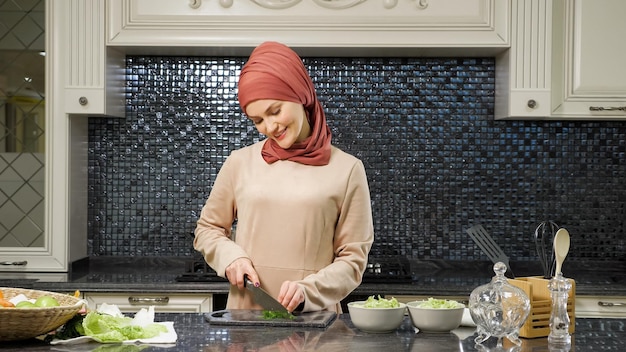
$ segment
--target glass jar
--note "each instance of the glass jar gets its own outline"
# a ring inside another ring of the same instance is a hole
[[[514,345],[521,346],[521,341],[519,337],[519,330],[525,322],[531,310],[530,299],[523,290],[508,283],[507,279],[504,275],[507,269],[505,263],[499,262],[493,265],[495,275],[489,283],[478,287],[472,291],[469,300],[469,308],[470,314],[477,326],[478,335],[474,340],[476,344],[481,344],[493,336],[498,339],[497,346],[502,348],[502,339],[506,336]]]

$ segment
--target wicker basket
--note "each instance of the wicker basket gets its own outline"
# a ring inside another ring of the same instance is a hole
[[[0,341],[13,341],[29,339],[51,332],[63,325],[82,309],[84,301],[70,295],[45,291],[15,288],[0,287],[5,299],[8,300],[20,294],[24,294],[26,297],[35,299],[41,296],[50,296],[55,298],[61,306],[55,307],[21,308],[0,308]]]

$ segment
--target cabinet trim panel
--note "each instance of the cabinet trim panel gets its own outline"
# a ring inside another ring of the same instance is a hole
[[[225,6],[223,1],[194,1],[200,5],[196,7],[185,1],[153,0],[109,0],[107,4],[107,45],[114,46],[197,46],[253,47],[266,40],[282,41],[291,46],[388,48],[393,47],[498,47],[507,48],[509,44],[508,21],[510,0],[449,0],[393,1],[383,2],[376,0],[344,1],[297,1],[287,8],[272,8],[258,3],[278,3],[274,1],[235,1],[229,6]]]

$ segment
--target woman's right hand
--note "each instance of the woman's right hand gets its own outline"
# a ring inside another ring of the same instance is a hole
[[[226,267],[225,273],[231,285],[237,286],[242,291],[245,287],[245,281],[244,277],[247,275],[249,279],[253,282],[256,287],[260,286],[258,275],[254,268],[250,259],[246,258],[238,258]]]

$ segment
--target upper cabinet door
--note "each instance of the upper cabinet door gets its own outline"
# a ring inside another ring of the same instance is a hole
[[[567,119],[590,120],[626,120],[626,46],[622,45],[626,31],[626,22],[622,18],[626,10],[626,1],[620,0],[593,1],[589,0],[513,0],[511,8],[511,48],[497,56],[495,118],[500,119],[549,119],[560,120]]]
[[[56,0],[51,7],[55,13],[55,22],[51,24],[56,39],[49,45],[54,46],[55,58],[64,65],[59,71],[55,79],[63,81],[62,94],[57,94],[64,99],[64,113],[84,115],[103,115],[119,117],[123,117],[125,112],[124,107],[125,102],[123,93],[125,57],[122,53],[111,48],[107,48],[105,42],[105,0]]]
[[[477,49],[464,52],[468,56],[481,50],[506,49],[509,44],[508,28],[509,0],[308,0],[236,0],[211,1],[207,0],[108,0],[107,5],[108,25],[107,44],[113,46],[188,46],[208,48],[230,48],[253,47],[266,40],[280,41],[295,47],[313,47],[335,48],[331,53],[341,53],[348,49],[404,48],[438,48],[442,54],[447,49]]]
[[[553,116],[611,118],[622,119],[626,118],[626,47],[623,43],[626,32],[626,22],[623,17],[626,12],[626,0],[604,0],[600,2],[586,0],[564,1],[555,2],[554,42],[555,46],[553,61],[554,84],[553,89]]]

